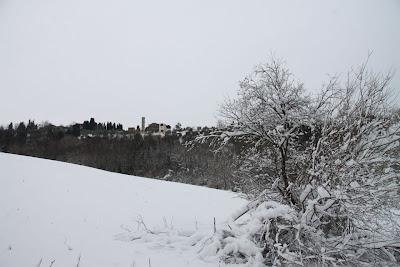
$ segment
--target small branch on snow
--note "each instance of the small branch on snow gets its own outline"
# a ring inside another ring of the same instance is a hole
[[[144,229],[147,233],[154,234],[155,234],[154,232],[148,229],[144,221],[142,216],[140,214],[137,221],[139,227],[140,225],[144,227]]]
[[[266,191],[265,189],[259,196],[257,199],[249,203],[244,207],[240,210],[239,209],[238,213],[233,215],[232,218],[233,223],[249,211],[255,208],[260,204],[262,203],[262,197]]]
[[[81,258],[81,254],[79,254],[77,262],[76,267],[79,267]]]

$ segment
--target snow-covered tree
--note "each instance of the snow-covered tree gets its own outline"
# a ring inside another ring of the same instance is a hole
[[[290,162],[296,161],[298,148],[302,145],[300,136],[310,129],[310,98],[306,95],[302,84],[295,81],[292,75],[280,60],[272,59],[269,63],[257,66],[253,74],[245,78],[240,84],[240,89],[238,93],[238,98],[227,100],[221,108],[220,113],[225,120],[235,122],[233,136],[243,138],[247,144],[251,144],[247,160],[251,160],[252,156],[257,155],[263,170],[265,182],[271,185],[281,193],[284,198],[293,203],[295,202],[291,193],[290,186],[296,179],[295,174],[297,167]],[[260,165],[252,163],[253,166]]]
[[[262,186],[263,193],[235,216],[225,229],[215,236],[209,248],[229,262],[254,261],[270,264],[360,264],[373,262],[395,262],[400,260],[400,174],[400,128],[399,115],[389,105],[388,93],[391,76],[370,72],[364,64],[358,69],[348,73],[345,83],[333,76],[316,97],[307,95],[302,84],[295,81],[293,76],[280,60],[273,59],[268,63],[257,66],[254,72],[241,82],[237,98],[226,101],[221,108],[221,115],[231,125],[226,132],[199,137],[198,141],[213,139],[212,143],[217,150],[233,140],[239,140],[245,144],[245,150],[242,155],[237,173],[245,184],[256,181],[256,186]],[[243,246],[244,239],[249,246]]]

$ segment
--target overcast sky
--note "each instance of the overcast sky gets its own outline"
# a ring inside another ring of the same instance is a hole
[[[147,122],[165,122],[173,125],[180,121],[183,125],[211,125],[216,123],[216,109],[226,96],[235,94],[239,81],[252,70],[255,64],[265,61],[271,52],[285,59],[293,73],[311,90],[318,88],[327,80],[327,74],[340,74],[365,60],[369,51],[374,51],[369,66],[378,71],[398,70],[391,86],[400,91],[400,0],[323,1],[211,0],[162,0],[154,1],[114,0],[0,0],[0,124],[31,119],[66,124],[94,117],[99,121],[123,122],[124,127],[140,124],[140,116],[146,116]]]

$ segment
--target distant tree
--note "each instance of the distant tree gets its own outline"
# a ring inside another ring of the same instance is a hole
[[[24,144],[26,143],[27,133],[27,129],[24,123],[25,122],[20,122],[16,130],[16,136],[17,142],[21,143],[19,144]]]
[[[32,121],[30,120],[29,119],[27,127],[25,128],[27,128],[27,132],[31,132],[37,130],[38,127],[32,119]]]
[[[89,124],[89,129],[93,131],[96,130],[97,126],[97,125],[94,118],[91,118]]]
[[[5,146],[7,146],[13,142],[14,135],[15,133],[13,125],[13,123],[10,123],[8,126],[7,131],[6,129],[4,138]]]
[[[6,131],[3,126],[0,126],[0,151],[6,150],[5,149],[5,141]]]
[[[100,123],[97,123],[96,129],[99,130],[104,130],[105,128],[104,124],[99,122]]]
[[[177,131],[181,131],[182,129],[182,124],[178,122],[175,126],[174,130]]]
[[[134,145],[135,149],[137,149],[141,147],[142,147],[142,146],[144,142],[144,140],[141,134],[139,133],[141,132],[136,132],[134,136]]]
[[[82,128],[85,130],[90,130],[90,126],[89,121],[84,121],[82,125]]]
[[[80,124],[75,123],[77,124],[72,125],[72,132],[71,130],[72,135],[76,137],[80,136],[81,132],[80,134]]]

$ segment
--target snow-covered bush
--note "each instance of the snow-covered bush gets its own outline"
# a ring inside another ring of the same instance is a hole
[[[238,138],[245,144],[246,150],[241,157],[236,175],[242,177],[243,189],[250,183],[265,191],[239,220],[234,220],[216,235],[204,251],[211,252],[228,262],[257,262],[270,265],[287,264],[367,264],[373,262],[383,263],[400,261],[400,229],[399,225],[400,195],[400,121],[398,115],[388,104],[388,87],[391,75],[385,76],[368,71],[365,63],[356,71],[351,71],[343,84],[334,76],[316,97],[306,95],[301,83],[295,82],[292,75],[281,61],[273,59],[268,63],[257,67],[254,73],[241,81],[238,97],[223,104],[220,112],[231,126],[226,132],[216,135],[202,136],[197,139],[214,139],[211,143],[223,146]]]

